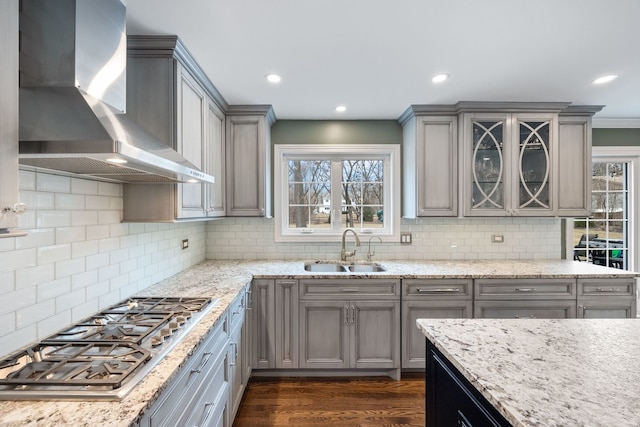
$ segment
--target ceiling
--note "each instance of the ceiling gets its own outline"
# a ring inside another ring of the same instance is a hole
[[[229,104],[271,104],[278,119],[397,119],[410,104],[451,104],[461,101],[555,101],[607,106],[595,117],[640,123],[640,53],[639,0],[229,0],[123,0],[127,8],[127,30],[129,34],[175,34],[179,36]],[[591,80],[612,72],[620,77],[608,84],[593,85]],[[269,73],[279,73],[283,80],[277,85],[266,82],[265,75]],[[449,79],[439,84],[432,83],[430,78],[439,73],[449,74]],[[348,107],[344,113],[335,112],[335,107],[340,104]]]

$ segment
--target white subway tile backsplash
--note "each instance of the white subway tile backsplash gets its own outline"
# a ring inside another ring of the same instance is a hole
[[[35,216],[36,214],[36,227],[39,228],[62,227],[66,227],[71,225],[71,211],[43,210],[37,210]]]
[[[23,190],[27,191],[32,190],[36,190],[36,173],[32,171],[19,170],[19,175],[18,179],[19,189],[22,194]]]
[[[75,227],[57,227],[55,230],[55,243],[58,244],[73,243],[82,242],[86,240],[86,227],[82,226]],[[73,246],[72,249],[73,252]]]
[[[182,224],[122,224],[122,185],[20,170],[20,199],[27,202],[29,211],[19,217],[19,226],[28,232],[28,237],[0,239],[0,293],[6,303],[0,309],[0,353],[8,353],[33,342],[136,293],[157,282],[205,259],[205,222]],[[183,238],[190,238],[190,251],[181,251],[178,245]],[[157,252],[144,253],[155,248]],[[19,315],[20,323],[16,324]]]
[[[99,211],[88,211],[82,210],[80,211],[71,211],[71,225],[76,226],[84,226],[97,225],[98,223]]]
[[[46,282],[41,283],[37,285],[37,302],[53,301],[57,297],[65,294],[71,291],[71,277],[65,277],[60,279],[52,281]]]
[[[32,248],[30,249],[16,250],[0,252],[0,272],[11,271],[16,271],[37,266],[37,248]],[[5,239],[8,240],[15,240],[13,239]]]
[[[15,289],[26,288],[51,281],[55,279],[55,264],[51,263],[50,264],[37,266],[35,267],[22,269],[15,272]]]
[[[71,178],[71,194],[98,195],[98,182],[84,179]]]
[[[62,244],[60,245],[54,245],[41,247],[37,248],[37,259],[38,265],[42,265],[59,261],[66,260],[71,258],[71,244]]]
[[[40,246],[47,246],[55,244],[55,228],[42,228],[40,229],[36,229],[30,230],[26,236],[16,239],[16,249],[36,248]]]
[[[37,173],[36,180],[36,190],[44,192],[59,192],[70,193],[71,187],[71,178],[63,176]]]

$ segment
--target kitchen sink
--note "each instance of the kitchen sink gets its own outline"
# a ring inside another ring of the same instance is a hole
[[[314,262],[306,262],[304,266],[305,271],[314,272],[343,273],[351,273],[383,272],[387,270],[381,265],[377,263],[340,263],[328,261],[327,262],[319,261]]]
[[[375,264],[354,264],[348,265],[348,267],[349,271],[354,272],[382,272],[386,271],[386,268],[378,264],[373,263]]]

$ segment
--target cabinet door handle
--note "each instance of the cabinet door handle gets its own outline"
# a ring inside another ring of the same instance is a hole
[[[204,411],[202,420],[199,426],[203,426],[207,425],[207,421],[211,414],[211,409],[215,406],[215,402],[205,402],[204,407]],[[199,427],[197,426],[192,426],[195,427]]]
[[[349,308],[346,304],[344,307],[344,324],[347,325],[349,324]]]
[[[201,373],[204,367],[205,367],[209,360],[212,354],[212,352],[206,352],[203,354],[203,358],[200,364],[197,369],[192,369],[191,371],[192,375],[194,373]]]
[[[253,301],[252,294],[252,290],[250,287],[247,292],[247,298],[248,298],[246,310],[252,310]]]
[[[230,346],[234,346],[234,355],[233,362],[230,361],[229,364],[231,366],[236,366],[237,364],[237,358],[238,354],[237,349],[237,343],[230,343]]]
[[[354,306],[351,306],[352,315],[352,319],[351,323],[354,324],[355,324],[356,318],[356,310]]]
[[[360,290],[357,288],[340,288],[340,291],[343,292],[348,292],[350,293],[357,292]]]
[[[516,288],[515,290],[518,292],[534,292],[538,289],[534,288]]]
[[[420,293],[459,293],[463,291],[459,288],[417,288],[416,291]]]
[[[596,291],[599,292],[618,292],[621,290],[618,288],[597,288]]]

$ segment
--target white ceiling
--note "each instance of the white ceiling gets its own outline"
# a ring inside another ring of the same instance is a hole
[[[555,101],[606,105],[596,118],[617,118],[640,122],[640,0],[246,0],[123,0],[127,7],[127,30],[129,34],[177,34],[196,58],[214,84],[230,104],[272,104],[278,119],[396,119],[410,104],[451,104],[461,101]],[[597,76],[616,73],[620,78],[608,84],[597,86],[590,84]],[[451,77],[441,85],[432,84],[431,77],[439,73],[448,73]],[[282,75],[282,82],[277,85],[267,83],[264,76],[273,72]],[[340,104],[348,106],[346,113],[335,113],[335,107]]]

